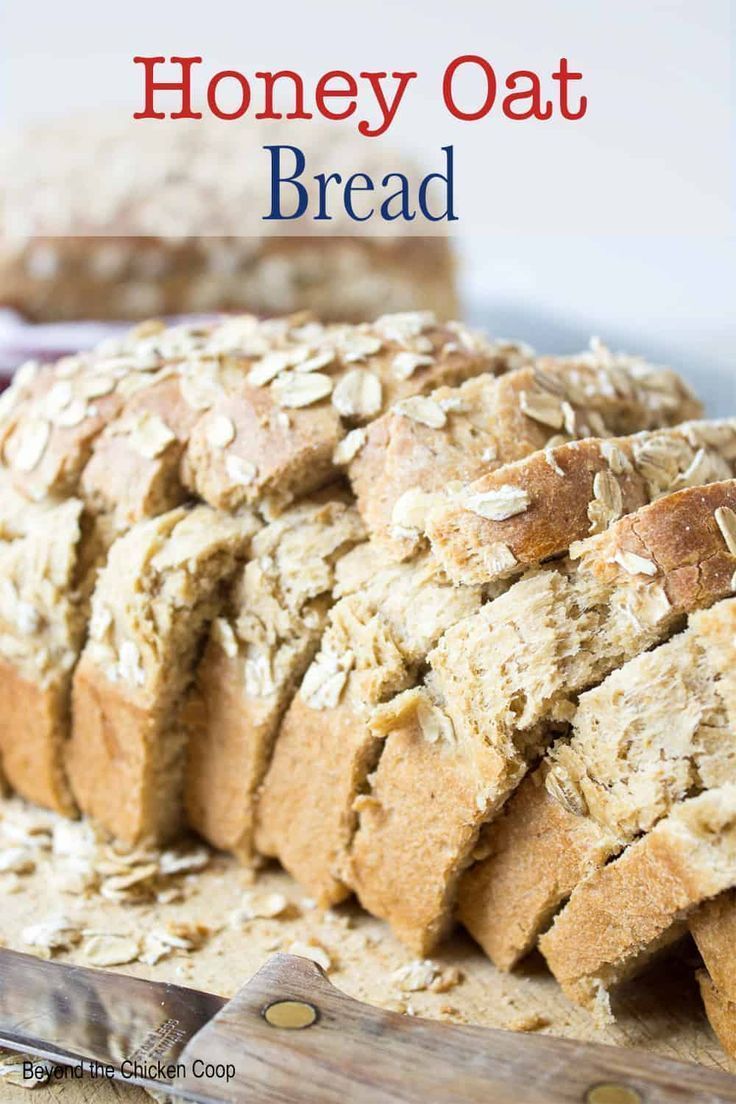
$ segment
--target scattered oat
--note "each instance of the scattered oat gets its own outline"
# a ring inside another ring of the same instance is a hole
[[[287,953],[305,958],[310,959],[322,968],[325,972],[329,972],[333,965],[331,957],[325,948],[316,941],[312,942],[295,941],[286,948]]]
[[[78,923],[61,914],[56,914],[44,921],[27,927],[21,932],[21,939],[24,944],[34,948],[45,957],[50,957],[53,952],[59,950],[67,950],[80,942],[82,929]]]
[[[434,357],[426,354],[416,353],[408,351],[403,351],[396,354],[393,358],[391,363],[391,367],[394,377],[400,380],[406,380],[410,378],[418,368],[431,366],[434,362]]]
[[[248,920],[262,918],[276,918],[284,914],[289,907],[289,902],[285,895],[277,892],[261,893],[248,891],[243,894],[241,907],[238,911],[242,918]]]
[[[519,403],[521,411],[532,419],[537,422],[556,429],[562,429],[564,422],[564,417],[562,403],[556,395],[543,391],[521,391],[519,398]]]
[[[0,1087],[4,1084],[21,1087],[30,1090],[47,1083],[55,1068],[51,1062],[34,1057],[32,1061],[32,1074],[29,1078],[24,1076],[24,1064],[30,1060],[28,1054],[0,1051]]]
[[[141,949],[140,940],[133,936],[114,934],[90,932],[84,932],[85,940],[82,950],[84,957],[91,965],[99,967],[107,967],[126,964],[134,961],[138,958]]]
[[[41,419],[35,419],[24,424],[20,429],[18,449],[12,459],[13,467],[22,472],[31,472],[41,460],[49,440],[51,429],[49,422]]]
[[[163,877],[201,871],[209,865],[213,854],[207,847],[198,846],[188,850],[166,850],[161,853],[158,863],[158,874]]]
[[[435,963],[430,960],[414,960],[394,971],[391,976],[391,980],[396,983],[402,992],[411,992],[427,990],[441,972]]]
[[[631,464],[624,452],[618,446],[607,440],[603,440],[600,444],[600,451],[601,455],[606,461],[612,472],[616,475],[620,475],[631,471]]]
[[[54,425],[63,428],[72,428],[80,424],[93,412],[92,408],[88,408],[86,400],[78,397],[72,400],[66,407],[54,415],[51,419]]]
[[[130,430],[129,439],[131,447],[143,457],[152,460],[159,456],[176,438],[175,434],[157,414],[145,413],[133,423]]]
[[[545,781],[545,787],[550,796],[569,813],[578,817],[582,817],[588,815],[588,806],[583,794],[567,773],[557,768],[548,772]]]

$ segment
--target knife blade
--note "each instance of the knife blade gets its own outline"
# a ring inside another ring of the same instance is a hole
[[[185,1045],[227,1004],[225,998],[172,984],[153,982],[121,974],[44,961],[38,957],[2,949],[0,953],[0,1045],[66,1065],[84,1064],[87,1073],[96,1066],[115,1069],[113,1076],[146,1087],[162,1087],[168,1080],[134,1076],[124,1077],[126,1063],[176,1065]]]
[[[0,953],[0,1044],[88,1072],[121,1081],[166,1091],[203,1104],[471,1104],[720,1104],[736,1101],[736,1077],[634,1050],[482,1028],[450,1025],[402,1015],[355,1001],[336,990],[316,963],[290,955],[276,955],[229,1001],[203,992],[99,970],[52,963],[4,949]]]

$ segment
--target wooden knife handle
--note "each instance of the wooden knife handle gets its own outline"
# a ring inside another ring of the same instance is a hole
[[[357,1002],[335,989],[318,966],[307,959],[276,954],[186,1047],[180,1059],[188,1072],[173,1090],[239,1104],[478,1104],[700,1104],[736,1100],[736,1077],[633,1050],[483,1028],[449,1025],[399,1014]],[[202,1065],[223,1068],[209,1080],[202,1081]]]

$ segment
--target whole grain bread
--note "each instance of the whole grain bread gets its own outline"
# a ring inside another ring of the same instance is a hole
[[[360,823],[351,847],[351,882],[366,909],[389,920],[397,934],[420,953],[426,953],[451,925],[459,877],[471,861],[481,827],[493,819],[534,761],[573,717],[575,694],[598,682],[628,659],[666,638],[679,627],[685,614],[732,594],[736,549],[728,528],[720,528],[736,505],[736,480],[677,492],[618,521],[608,530],[576,545],[569,558],[552,567],[533,570],[505,592],[447,630],[428,657],[429,671],[423,686],[378,707],[369,722],[383,737],[383,749],[360,813]],[[411,839],[424,841],[422,849],[412,849]]]
[[[614,437],[664,426],[698,413],[698,404],[669,372],[656,371],[635,358],[613,355],[598,342],[577,358],[542,358],[495,380],[487,376],[476,377],[457,388],[440,388],[421,404],[400,404],[367,427],[365,444],[348,468],[360,510],[374,539],[379,540],[393,558],[405,559],[415,553],[425,538],[426,519],[439,493],[459,481],[463,485],[545,447],[551,448],[582,437]],[[573,471],[570,476],[584,493],[580,474]]]
[[[459,891],[459,917],[497,966],[508,969],[528,950],[581,880],[655,825],[679,800],[736,778],[736,599],[725,599],[710,610],[691,615],[688,629],[654,650],[631,659],[579,699],[569,736],[553,745],[540,768],[521,785],[497,820],[485,829],[482,844],[488,855],[465,875]]]
[[[326,622],[336,578],[336,565],[349,550],[364,539],[364,527],[357,512],[344,495],[304,502],[287,510],[253,538],[249,561],[235,580],[225,608],[214,623],[188,707],[187,809],[189,824],[216,847],[236,852],[243,861],[253,862],[254,797],[267,769],[282,716],[317,650]]]

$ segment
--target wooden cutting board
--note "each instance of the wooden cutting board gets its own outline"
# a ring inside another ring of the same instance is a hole
[[[153,966],[135,962],[118,968],[123,972],[159,980],[168,980],[229,996],[277,949],[305,953],[304,944],[314,941],[330,959],[329,976],[335,986],[363,1001],[436,1019],[543,1033],[645,1049],[669,1057],[736,1073],[736,1063],[726,1058],[707,1025],[693,979],[694,949],[686,945],[675,961],[659,964],[626,988],[618,1001],[615,1025],[596,1025],[588,1014],[567,1002],[538,958],[532,958],[520,972],[509,976],[496,971],[470,940],[459,934],[434,957],[440,979],[451,983],[453,966],[462,973],[462,981],[443,992],[428,990],[405,992],[395,972],[415,960],[392,936],[386,927],[350,904],[324,913],[314,908],[291,879],[278,870],[265,870],[254,885],[234,861],[218,856],[207,870],[191,877],[182,903],[134,905],[115,903],[95,895],[86,900],[55,889],[48,867],[41,864],[36,872],[10,881],[0,875],[0,938],[12,949],[29,951],[20,934],[26,927],[60,911],[83,922],[84,928],[105,933],[142,935],[169,922],[206,925],[212,932],[198,951],[179,952]],[[101,1083],[65,1081],[35,1090],[31,1099],[25,1089],[0,1083],[0,1100],[9,1104],[57,1102],[61,1104],[144,1104],[151,1099],[141,1090]],[[244,894],[282,893],[291,903],[280,918],[234,921],[231,916],[242,904]],[[59,960],[89,965],[81,946],[58,955]]]

